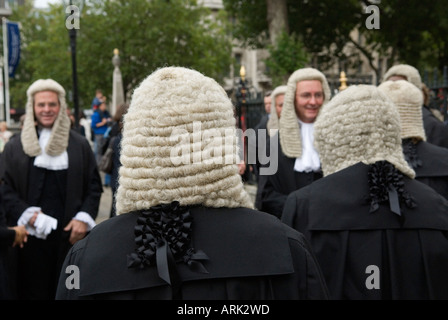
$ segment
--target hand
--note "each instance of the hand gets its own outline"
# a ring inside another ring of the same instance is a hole
[[[28,222],[28,223],[31,227],[35,228],[35,222],[39,213],[40,212],[35,211],[33,215]]]
[[[87,233],[87,231],[88,225],[85,223],[81,221],[74,219],[72,219],[67,225],[64,229],[64,231],[69,231],[71,230],[70,238],[69,240],[72,245],[83,238],[84,238]]]
[[[29,234],[26,229],[25,226],[21,225],[19,226],[11,227],[9,228],[15,230],[15,238],[12,247],[14,247],[17,245],[19,245],[21,249],[27,241],[28,237],[27,237]]]

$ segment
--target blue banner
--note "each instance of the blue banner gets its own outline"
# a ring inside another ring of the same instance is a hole
[[[9,77],[14,77],[16,69],[19,63],[20,57],[20,32],[18,23],[14,22],[9,22],[8,20],[7,24],[8,56]]]

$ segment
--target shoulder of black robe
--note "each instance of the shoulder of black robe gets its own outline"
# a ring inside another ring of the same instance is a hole
[[[443,147],[438,146],[424,141],[420,141],[417,145],[417,153],[419,157],[422,162],[422,166],[414,168],[417,177],[437,177],[444,176],[448,177],[448,149]]]
[[[197,207],[190,210],[193,218],[192,246],[196,250],[202,250],[210,259],[202,263],[209,273],[200,273],[192,271],[183,263],[177,264],[177,269],[182,280],[182,295],[184,299],[328,299],[328,293],[321,271],[305,238],[299,233],[268,214],[245,208],[230,209]],[[134,268],[127,268],[127,256],[135,251],[135,240],[134,229],[138,215],[134,213],[128,213],[111,218],[96,226],[86,238],[77,242],[67,255],[63,270],[69,265],[79,266],[80,278],[80,290],[67,290],[65,286],[67,275],[61,274],[57,295],[57,299],[70,299],[100,297],[119,297],[125,299],[143,297],[151,299],[171,299],[171,288],[158,275],[156,267]]]
[[[20,216],[29,205],[25,202],[27,198],[28,186],[28,175],[30,162],[33,159],[24,153],[21,141],[20,134],[15,134],[7,143],[1,155],[0,174],[3,184],[1,189],[2,195],[2,204],[4,207],[8,225],[15,225]]]
[[[367,199],[369,192],[367,178],[368,166],[360,163],[328,176],[290,195],[285,206],[283,221],[298,230],[306,230],[309,241],[321,267],[332,298],[337,299],[448,299],[448,276],[446,272],[448,265],[448,201],[424,184],[406,177],[404,179],[405,188],[415,200],[417,207],[410,209],[401,203],[401,211],[405,219],[402,226],[397,215],[390,211],[388,204],[381,204],[377,211],[369,213],[370,205]],[[373,269],[377,270],[378,282],[378,289],[367,288],[367,282],[372,280],[371,274]]]
[[[448,125],[442,122],[437,118],[434,115],[426,106],[422,106],[422,115],[424,128],[426,136],[428,142],[441,147],[448,148]]]

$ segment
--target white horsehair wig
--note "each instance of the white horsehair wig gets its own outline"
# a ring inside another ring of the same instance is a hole
[[[426,141],[426,136],[424,128],[422,113],[423,96],[423,92],[414,85],[405,80],[390,81],[390,80],[380,84],[378,88],[390,98],[398,109],[400,117],[401,129],[401,135],[402,139],[411,138],[416,138],[420,140]]]
[[[401,76],[407,78],[404,80],[406,80],[414,85],[419,89],[422,89],[422,82],[420,74],[418,70],[414,67],[410,65],[406,64],[397,64],[388,69],[384,75],[383,78],[382,82],[388,81],[390,77],[395,76]]]
[[[267,128],[269,136],[272,136],[276,134],[273,132],[277,132],[279,128],[279,120],[275,106],[276,104],[275,100],[278,95],[286,93],[287,87],[286,85],[282,85],[277,87],[272,91],[271,96],[271,110],[269,119],[267,123]],[[271,131],[271,130],[276,130],[272,132]]]
[[[24,124],[21,133],[21,140],[24,152],[31,157],[39,156],[42,152],[39,142],[36,130],[36,121],[34,113],[34,95],[39,92],[46,91],[51,91],[57,93],[60,106],[60,110],[51,130],[50,138],[45,151],[49,156],[56,156],[61,154],[67,149],[71,122],[66,112],[67,106],[65,98],[66,94],[64,88],[58,83],[51,79],[40,79],[31,84],[27,91],[27,99]]]
[[[155,205],[179,201],[180,205],[202,205],[208,207],[242,207],[253,208],[253,203],[243,186],[242,179],[238,172],[237,159],[238,148],[233,104],[223,88],[214,80],[192,69],[174,66],[161,68],[151,74],[134,90],[129,108],[124,118],[120,160],[122,164],[119,170],[119,185],[116,198],[117,215],[149,208]]]
[[[314,143],[320,155],[324,177],[360,162],[367,164],[372,164],[376,162],[385,160],[391,163],[400,171],[411,178],[415,178],[415,172],[408,164],[404,158],[400,133],[401,129],[398,111],[391,100],[374,85],[352,85],[332,98],[330,102],[322,108],[315,124],[315,138]]]

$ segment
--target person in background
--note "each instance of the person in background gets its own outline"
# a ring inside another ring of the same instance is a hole
[[[400,116],[402,145],[404,154],[406,160],[416,173],[416,179],[428,185],[442,195],[448,200],[448,149],[426,142],[426,135],[424,129],[422,115],[422,110],[423,96],[421,91],[409,82],[403,80],[389,81],[380,84],[378,88],[390,98],[398,109]]]
[[[127,112],[129,107],[129,103],[123,103],[118,109],[114,116],[114,124],[111,130],[111,139],[109,143],[111,144],[113,151],[113,164],[111,176],[110,183],[112,194],[112,203],[110,217],[116,216],[116,209],[115,204],[116,192],[118,188],[119,168],[121,167],[120,156],[122,136],[123,120],[124,116]]]
[[[428,105],[422,104],[422,114],[425,133],[427,142],[443,147],[448,148],[448,126],[431,112]],[[405,80],[416,86],[419,90],[423,90],[423,85],[419,71],[413,66],[405,64],[399,64],[394,66],[393,66],[384,74],[382,82],[389,80],[395,81],[396,80]]]
[[[12,137],[3,151],[0,166],[0,176],[2,180],[2,204],[7,220],[7,226],[23,225],[29,233],[28,240],[24,247],[13,251],[10,258],[16,265],[8,271],[13,273],[18,300],[54,300],[57,282],[63,261],[70,247],[85,236],[96,225],[95,221],[98,211],[102,190],[101,180],[92,150],[86,139],[73,129],[66,111],[67,106],[65,91],[61,85],[52,79],[39,79],[31,84],[27,91],[26,115],[21,133]]]
[[[105,102],[102,102],[97,109],[93,114],[91,118],[91,128],[93,129],[94,139],[94,153],[96,158],[97,164],[100,162],[104,145],[104,136],[110,125],[112,125],[112,119]]]
[[[322,177],[319,156],[314,147],[314,122],[317,118],[321,107],[331,99],[331,92],[325,75],[317,69],[311,68],[302,68],[294,72],[288,79],[281,116],[279,123],[279,130],[277,134],[270,137],[266,145],[266,150],[270,150],[270,158],[275,157],[278,165],[275,173],[266,175],[266,181],[261,191],[261,203],[258,209],[272,214],[280,218],[284,204],[289,193],[301,188]],[[270,166],[271,162],[263,161],[262,167]]]
[[[95,93],[95,97],[92,100],[91,107],[94,111],[97,110],[102,102],[105,102],[103,92],[101,89],[96,89]]]
[[[0,124],[0,152],[2,152],[4,148],[5,145],[13,135],[13,132],[9,130],[8,129],[6,121],[1,121]]]
[[[91,231],[87,238],[78,242],[68,254],[64,266],[77,265],[81,276],[80,289],[69,290],[66,285],[67,275],[61,274],[57,294],[57,300],[73,299],[218,300],[305,299],[328,299],[328,293],[318,265],[302,235],[268,214],[254,210],[252,201],[244,188],[237,164],[237,137],[233,106],[224,89],[214,80],[194,70],[180,67],[166,67],[157,70],[146,78],[134,91],[128,111],[124,117],[119,184],[116,199],[117,216],[104,221]]]
[[[286,85],[282,85],[277,87],[273,90],[271,97],[274,105],[274,107],[271,112],[270,117],[266,126],[268,130],[268,135],[271,136],[275,135],[278,131],[279,127],[279,120],[281,117],[281,112],[283,107],[285,94],[287,90],[288,87]],[[271,133],[271,130],[277,130],[277,131]]]
[[[320,156],[324,177],[290,194],[285,204],[282,219],[284,223],[305,234],[315,253],[324,275],[332,300],[419,300],[448,298],[448,241],[448,201],[434,190],[415,179],[415,172],[405,160],[402,148],[400,117],[397,109],[389,98],[374,85],[354,85],[338,93],[321,111],[315,123],[315,144]]]
[[[263,135],[265,138],[265,142],[268,138],[267,129],[267,123],[270,117],[271,113],[271,95],[272,91],[270,90],[265,93],[264,98],[264,102],[265,114],[261,118],[258,124],[254,127],[256,142],[255,140],[256,159],[256,163],[248,165],[250,169],[254,174],[255,178],[258,183],[259,173],[259,165],[260,167],[258,152],[258,143],[260,135]]]
[[[273,101],[274,108],[269,107],[270,111],[269,118],[267,122],[262,129],[267,130],[263,132],[256,130],[257,140],[257,146],[256,150],[257,154],[257,161],[259,161],[259,153],[268,157],[269,157],[269,149],[266,149],[269,137],[274,135],[278,133],[279,125],[279,120],[284,101],[284,96],[287,88],[286,84],[281,86],[277,87],[270,93],[270,99],[269,104]],[[262,192],[267,179],[267,175],[258,175],[257,182],[257,190],[255,198],[255,208],[261,208]],[[266,137],[259,139],[259,135],[263,135],[262,134]],[[258,167],[260,164],[258,162]]]

